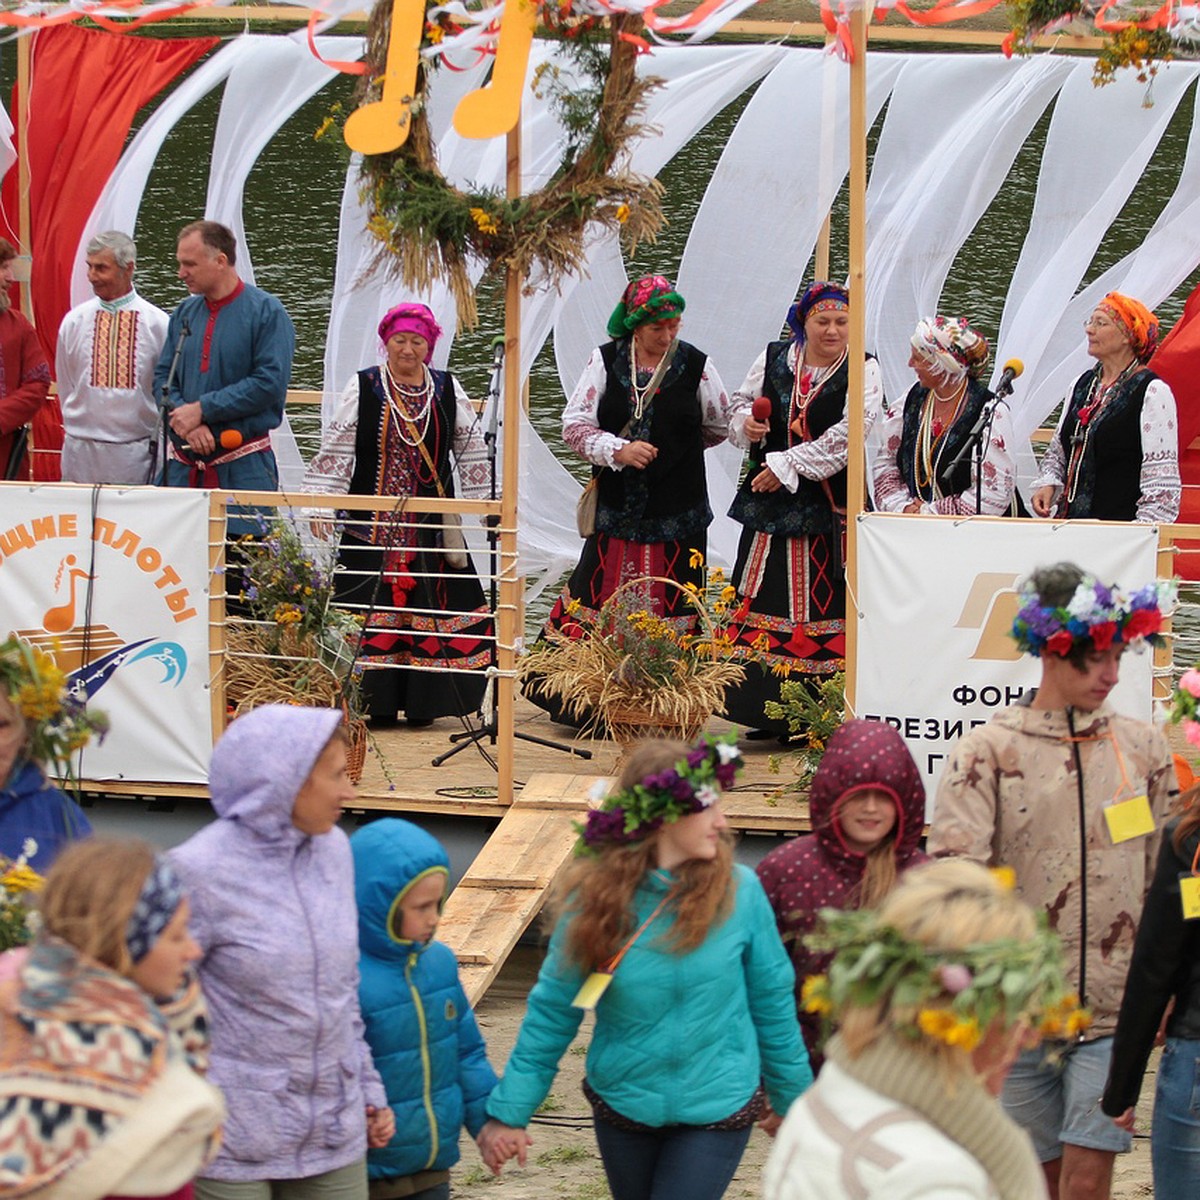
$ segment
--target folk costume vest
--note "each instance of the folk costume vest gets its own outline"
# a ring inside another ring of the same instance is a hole
[[[786,451],[796,441],[788,426],[799,414],[791,410],[795,376],[788,363],[789,341],[779,341],[768,344],[762,392],[772,401],[771,425],[764,443],[752,450],[747,471],[728,514],[748,529],[789,537],[824,534],[832,537],[836,527],[831,501],[844,511],[847,491],[847,473],[845,468],[827,479],[829,493],[820,481],[800,476],[795,494],[782,488],[772,493],[753,493],[751,483],[769,453]],[[816,386],[804,410],[809,440],[815,440],[845,416],[849,366],[845,360]]]
[[[1124,521],[1135,521],[1141,490],[1141,417],[1146,389],[1158,377],[1146,367],[1121,380],[1090,416],[1084,416],[1099,366],[1082,374],[1074,385],[1066,420],[1062,424],[1059,435],[1069,474],[1058,514],[1069,517]]]
[[[697,395],[707,357],[699,349],[681,341],[656,393],[648,397],[640,419],[635,416],[631,405],[630,354],[628,337],[603,346],[601,352],[606,372],[605,390],[599,401],[597,415],[600,428],[617,435],[629,425],[627,439],[651,442],[659,454],[646,469],[600,470],[596,532],[639,543],[656,543],[702,536],[713,518],[707,495],[701,406]]]
[[[390,495],[385,482],[387,426],[398,419],[389,405],[380,367],[370,367],[359,372],[359,408],[356,435],[354,471],[349,486],[350,495]],[[450,465],[450,453],[455,429],[457,404],[451,373],[433,370],[431,374],[434,382],[433,412],[424,438],[425,447],[437,471],[445,496],[455,496],[454,473]],[[438,496],[437,484],[424,457],[418,449],[404,446],[411,459],[410,467],[417,485],[412,494],[419,496]],[[360,524],[347,525],[347,531],[359,540],[377,543],[383,541],[382,532],[390,517],[412,524],[414,517],[385,511],[375,515],[376,523],[370,527]],[[416,433],[405,426],[403,435],[411,440]]]
[[[939,496],[958,495],[969,490],[971,485],[973,453],[967,454],[953,470],[951,465],[965,445],[983,407],[991,398],[991,392],[979,381],[970,378],[961,407],[954,421],[937,442],[933,452],[934,468],[932,479],[925,479],[923,466],[918,479],[918,464],[922,416],[929,391],[918,384],[911,388],[906,398],[903,417],[901,445],[897,455],[897,466],[911,494],[927,501],[935,500],[934,482]]]

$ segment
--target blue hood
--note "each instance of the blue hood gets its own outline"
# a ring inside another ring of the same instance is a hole
[[[210,802],[220,818],[236,821],[265,838],[276,840],[294,833],[297,838],[305,836],[292,825],[292,812],[297,794],[309,776],[319,756],[335,734],[343,719],[341,710],[285,705],[260,706],[234,721],[215,746],[209,770]]]
[[[408,890],[416,881],[434,871],[449,877],[449,861],[446,851],[438,840],[415,824],[398,818],[382,818],[356,831],[350,839],[355,871],[355,894],[359,918],[359,940],[362,953],[378,958],[400,958],[411,952],[413,942],[397,938],[392,932],[393,914]]]

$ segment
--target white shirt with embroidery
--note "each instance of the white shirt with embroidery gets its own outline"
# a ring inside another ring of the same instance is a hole
[[[1174,522],[1178,516],[1181,499],[1181,486],[1178,462],[1178,432],[1176,402],[1169,385],[1159,378],[1148,383],[1143,401],[1140,426],[1142,455],[1139,482],[1140,491],[1135,521],[1158,524]],[[1055,488],[1052,505],[1058,501],[1066,481],[1067,459],[1061,440],[1062,430],[1070,408],[1069,395],[1053,437],[1041,462],[1039,476],[1032,485],[1034,491],[1047,485]],[[1103,481],[1097,478],[1096,487],[1103,487]]]
[[[301,486],[302,492],[347,494],[354,470],[356,438],[359,410],[359,379],[356,373],[341,393],[333,416],[323,433],[320,449],[310,463]],[[486,449],[478,416],[456,378],[451,375],[456,402],[453,450],[461,483],[461,497],[473,499],[485,498],[490,494],[489,471]]]
[[[564,441],[573,451],[592,464],[622,470],[622,464],[614,462],[614,455],[630,440],[601,429],[598,422],[598,405],[608,383],[601,348],[593,351],[577,384],[563,411],[562,434]],[[697,392],[702,414],[702,435],[705,447],[715,446],[726,440],[729,427],[729,398],[711,360],[706,360]]]
[[[811,441],[798,443],[784,450],[768,453],[763,461],[789,492],[796,492],[801,477],[816,480],[829,478],[847,467],[849,454],[849,416],[843,413],[843,417]],[[735,391],[731,401],[729,441],[746,450],[752,445],[745,433],[745,422],[750,417],[754,399],[762,395],[766,366],[766,349],[754,362],[740,388]],[[864,362],[864,441],[869,434],[884,403],[882,378],[878,363],[872,358]],[[794,342],[787,350],[788,364],[794,375],[800,347]],[[813,382],[818,385],[824,373]]]

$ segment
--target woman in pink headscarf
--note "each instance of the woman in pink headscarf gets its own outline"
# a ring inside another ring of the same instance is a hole
[[[443,516],[410,513],[401,502],[380,512],[352,514],[346,522],[338,552],[337,600],[367,617],[362,647],[364,697],[374,723],[394,722],[402,710],[409,725],[426,725],[438,717],[476,712],[482,696],[492,628],[480,584],[458,529],[446,528]],[[466,498],[483,498],[487,493],[486,451],[475,412],[453,374],[429,366],[441,329],[427,306],[407,302],[390,309],[377,327],[384,354],[381,364],[359,371],[346,387],[304,479],[303,491],[405,497],[455,497],[455,464]]]
[[[1115,291],[1107,294],[1086,321],[1087,350],[1097,363],[1078,378],[1067,400],[1056,432],[1046,451],[1030,500],[1036,516],[1172,523],[1178,515],[1181,496],[1176,403],[1170,387],[1146,366],[1157,347],[1159,326],[1156,316],[1141,302]]]

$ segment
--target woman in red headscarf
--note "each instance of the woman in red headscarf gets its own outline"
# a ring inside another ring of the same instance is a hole
[[[587,535],[579,562],[548,618],[547,629],[581,631],[580,620],[593,619],[615,590],[627,581],[644,577],[699,584],[712,515],[708,499],[703,450],[725,440],[728,428],[728,399],[717,371],[703,352],[678,338],[685,302],[668,279],[655,274],[628,284],[606,327],[611,340],[594,351],[561,417],[564,442],[591,465],[598,489],[594,531]],[[648,603],[657,613],[690,629],[695,613],[681,589],[656,581],[646,585]],[[526,685],[527,696],[564,723],[578,724],[533,681]]]
[[[348,519],[339,548],[335,592],[338,601],[368,618],[360,653],[366,664],[362,684],[370,715],[377,723],[394,721],[402,709],[410,725],[426,725],[439,716],[468,714],[478,709],[490,660],[491,623],[480,584],[459,532],[438,515],[408,513],[400,503],[387,510]],[[453,374],[428,366],[441,330],[427,306],[408,302],[392,308],[377,327],[385,353],[381,363],[358,372],[345,389],[304,480],[303,491],[405,497],[453,497],[456,493],[452,455],[466,498],[483,498],[487,493],[486,451],[476,414]],[[326,531],[330,524],[315,519],[313,528]]]
[[[1044,458],[1030,500],[1037,516],[1169,523],[1177,518],[1180,502],[1176,401],[1168,385],[1146,366],[1158,343],[1158,320],[1141,302],[1115,292],[1108,293],[1085,323],[1088,352],[1098,363],[1080,376],[1066,402],[1060,422]]]

